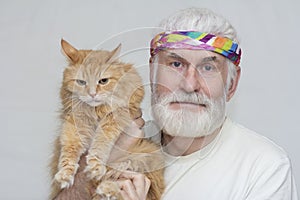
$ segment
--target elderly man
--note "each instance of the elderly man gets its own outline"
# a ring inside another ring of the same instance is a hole
[[[217,199],[228,199],[232,200],[251,199],[284,199],[288,200],[297,199],[296,187],[292,176],[290,159],[282,149],[269,140],[231,121],[225,114],[226,102],[230,101],[236,90],[241,71],[239,66],[242,52],[239,46],[236,31],[227,20],[206,9],[191,8],[178,12],[161,22],[160,27],[163,31],[154,37],[151,43],[150,71],[151,71],[153,113],[155,119],[161,130],[161,139],[167,159],[167,164],[165,177],[167,187],[163,199]]]
[[[262,200],[266,199],[279,200],[297,200],[296,188],[291,169],[291,164],[286,152],[266,138],[230,120],[225,114],[226,104],[232,97],[236,91],[241,71],[239,66],[242,52],[239,46],[236,31],[227,20],[206,9],[189,8],[176,13],[161,22],[159,27],[162,31],[155,36],[151,42],[150,74],[152,93],[152,108],[155,121],[160,129],[158,141],[162,145],[166,158],[166,169],[165,173],[166,189],[163,196],[164,200],[198,199],[213,200],[240,200],[253,199]],[[143,175],[133,173],[127,176],[129,181],[120,185],[124,199],[137,200],[145,199],[149,186],[149,180]],[[137,125],[131,126],[131,132],[137,135],[142,134]],[[121,143],[122,148],[134,143],[134,139],[128,137],[127,144]]]

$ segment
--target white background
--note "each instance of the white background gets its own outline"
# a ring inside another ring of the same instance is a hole
[[[57,134],[59,102],[59,88],[65,63],[65,59],[60,52],[60,38],[64,38],[79,48],[94,48],[100,45],[111,49],[122,40],[123,46],[123,52],[131,52],[128,56],[130,61],[138,64],[139,70],[143,75],[147,84],[147,67],[141,64],[147,64],[148,54],[147,50],[134,51],[134,49],[147,46],[151,37],[147,29],[131,30],[138,28],[156,26],[160,20],[177,10],[193,6],[210,8],[228,18],[236,28],[241,39],[243,52],[242,65],[242,75],[237,93],[230,105],[229,115],[236,121],[268,137],[286,150],[291,158],[297,185],[300,186],[300,158],[297,153],[300,149],[299,88],[300,84],[299,46],[300,24],[300,1],[296,0],[226,0],[172,0],[130,1],[114,0],[110,1],[54,0],[41,1],[37,0],[0,0],[0,56],[1,60],[0,75],[0,135],[0,154],[1,158],[0,173],[0,199],[6,200],[15,199],[37,200],[46,199],[49,185],[47,164],[51,150],[51,142]],[[146,101],[144,105],[145,119],[149,110]],[[108,38],[125,31],[130,31],[118,37]]]

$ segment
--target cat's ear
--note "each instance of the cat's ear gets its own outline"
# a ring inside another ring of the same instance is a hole
[[[77,61],[78,55],[78,50],[66,41],[63,39],[61,39],[61,44],[62,50],[64,54],[71,62],[75,63]]]
[[[108,62],[113,62],[118,59],[118,58],[120,54],[121,48],[121,44],[119,44],[112,52],[111,50],[110,56],[107,61]]]

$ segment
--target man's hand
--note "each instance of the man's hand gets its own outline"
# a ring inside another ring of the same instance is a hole
[[[127,171],[122,173],[118,180],[118,184],[121,190],[121,194],[124,200],[145,200],[147,196],[151,183],[151,181],[143,174],[138,173],[130,171]],[[119,158],[123,156],[131,146],[136,144],[139,139],[144,137],[144,133],[141,129],[144,125],[145,121],[141,118],[142,114],[141,111],[135,118],[131,125],[122,133],[119,139],[118,139],[112,152],[109,160],[112,161]]]
[[[108,163],[116,160],[126,155],[128,152],[127,150],[138,142],[139,139],[144,137],[144,133],[141,129],[144,125],[145,123],[142,117],[142,111],[138,112],[136,116],[133,116],[134,118],[130,126],[128,126],[120,136],[116,142],[113,148],[109,158]]]
[[[147,196],[151,183],[151,181],[143,174],[138,173],[130,171],[125,171],[127,172],[122,173],[119,180],[118,181],[119,186],[121,190],[121,194],[124,200],[145,200]]]

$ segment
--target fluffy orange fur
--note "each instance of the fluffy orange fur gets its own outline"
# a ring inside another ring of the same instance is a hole
[[[78,50],[63,39],[61,42],[62,49],[69,61],[69,65],[66,68],[63,75],[63,81],[60,94],[62,103],[61,119],[62,121],[61,132],[55,143],[53,158],[50,164],[53,181],[51,188],[50,199],[94,200],[113,196],[117,199],[122,199],[115,181],[123,170],[131,170],[145,174],[151,181],[151,186],[148,194],[147,199],[160,199],[162,193],[164,189],[163,170],[163,158],[157,146],[151,142],[145,139],[140,139],[138,143],[129,149],[127,155],[111,163],[107,163],[113,146],[120,135],[131,122],[133,116],[136,116],[140,109],[140,104],[144,96],[144,92],[141,79],[134,67],[130,64],[124,63],[116,59],[120,50],[120,45],[112,51],[98,50]]]

